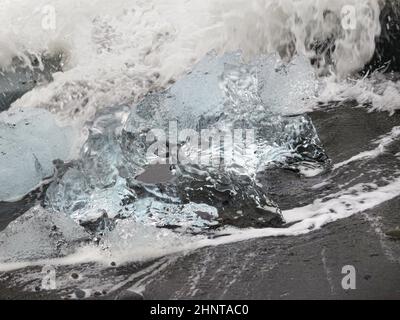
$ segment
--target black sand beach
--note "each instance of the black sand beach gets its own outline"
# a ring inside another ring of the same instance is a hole
[[[400,226],[400,198],[395,198],[376,207],[348,218],[331,223],[321,229],[302,236],[254,239],[236,243],[200,249],[192,252],[169,257],[152,262],[159,263],[155,273],[137,273],[151,266],[151,262],[142,265],[118,266],[98,275],[100,281],[101,277],[138,274],[112,293],[105,292],[91,295],[90,299],[136,299],[141,296],[133,294],[132,290],[142,290],[144,299],[400,299],[400,241],[389,237],[385,233]],[[328,112],[313,112],[311,116],[328,153],[336,163],[360,152],[362,148],[368,149],[368,142],[389,131],[395,125],[400,123],[400,115],[396,114],[391,117],[384,113],[369,113],[363,108],[354,108],[350,105],[335,108]],[[72,282],[69,288],[61,291],[25,291],[24,283],[18,283],[19,274],[38,270],[34,268],[0,274],[0,299],[58,299],[80,288]],[[286,193],[276,196],[281,203],[290,207],[293,200],[307,202],[306,195],[299,192],[297,197],[292,197],[299,185],[291,172],[280,177],[277,186]],[[25,200],[16,205],[12,204],[1,204],[2,216],[2,228],[12,219],[28,205],[29,201]],[[341,283],[343,278],[342,269],[346,265],[353,265],[356,271],[356,290],[343,290]],[[68,274],[72,269],[66,267],[57,269],[58,274]],[[385,153],[376,160],[382,165],[385,161]],[[73,266],[74,270],[85,269],[89,266]],[[397,141],[392,148],[394,153],[400,146]],[[139,283],[146,284],[141,288],[136,288]]]

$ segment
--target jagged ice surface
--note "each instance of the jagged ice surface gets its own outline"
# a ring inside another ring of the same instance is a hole
[[[274,55],[264,56],[245,64],[239,52],[218,56],[210,53],[190,72],[165,91],[148,94],[140,103],[133,107],[123,129],[121,123],[127,108],[119,107],[109,114],[100,113],[94,122],[89,138],[81,152],[81,159],[58,180],[51,185],[47,194],[47,203],[51,208],[69,213],[77,220],[82,221],[105,217],[130,217],[143,224],[197,231],[223,224],[231,224],[241,226],[279,226],[283,221],[278,206],[271,201],[256,179],[257,173],[270,166],[286,166],[294,168],[305,162],[318,167],[325,166],[328,161],[311,120],[305,115],[287,117],[275,113],[279,104],[304,106],[313,102],[318,86],[310,64],[305,58],[297,57],[289,64],[285,64]],[[137,178],[144,171],[151,171],[154,164],[163,161],[170,172],[171,179],[162,183],[147,183]],[[222,137],[220,141],[204,147],[193,136],[201,137],[203,130],[211,130],[211,136]],[[148,140],[151,130],[162,130],[164,136]],[[152,149],[155,143],[160,147],[169,148],[169,153],[160,157],[159,149]],[[234,130],[238,130],[245,142],[236,143]],[[169,136],[171,124],[176,126],[176,138]],[[230,143],[225,137],[230,134],[234,137]],[[175,156],[176,163],[171,162]],[[177,156],[172,155],[175,149]]]

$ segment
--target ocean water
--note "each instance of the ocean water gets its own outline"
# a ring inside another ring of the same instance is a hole
[[[391,154],[393,166],[381,169],[374,161],[387,151],[399,137],[398,127],[366,146],[363,152],[337,163],[332,162],[307,111],[332,107],[346,101],[356,101],[358,106],[373,111],[386,112],[388,117],[400,107],[400,87],[394,75],[383,74],[382,69],[363,76],[358,74],[375,54],[375,38],[381,34],[380,0],[329,0],[218,0],[110,1],[46,0],[0,0],[0,65],[5,72],[14,72],[16,58],[26,68],[45,68],[44,60],[57,55],[61,71],[53,72],[51,81],[42,81],[0,114],[0,201],[12,201],[22,197],[42,184],[46,185],[42,202],[16,220],[0,234],[2,249],[0,270],[9,270],[31,265],[95,262],[99,263],[140,261],[176,252],[266,236],[295,236],[316,230],[330,222],[363,212],[400,195],[400,169],[397,164],[400,153]],[[303,179],[315,182],[307,202],[283,209],[268,191],[268,182],[260,182],[260,174],[277,168],[294,171]],[[202,129],[213,129],[207,137],[224,136],[224,143],[200,150],[195,139]],[[165,180],[152,182],[143,181],[138,177],[151,171],[154,165],[161,165]],[[226,137],[239,128],[241,137],[249,129],[250,143],[231,144]],[[355,10],[354,27],[347,29],[343,9],[347,5]],[[149,156],[155,139],[148,140],[150,134],[174,132],[176,137],[165,136]],[[15,243],[26,242],[29,223],[35,224],[28,252]],[[228,150],[234,161],[221,161],[221,154]],[[89,234],[89,240],[69,236],[80,232]],[[68,247],[56,251],[59,240]],[[54,221],[42,218],[54,214]],[[54,236],[53,224],[59,232]]]

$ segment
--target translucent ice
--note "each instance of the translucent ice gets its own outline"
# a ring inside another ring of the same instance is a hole
[[[239,53],[233,53],[218,57],[210,54],[189,73],[166,91],[148,95],[135,108],[128,119],[122,135],[122,148],[130,175],[134,177],[146,167],[158,162],[172,164],[176,181],[153,188],[151,199],[157,203],[161,201],[183,205],[189,203],[211,206],[218,209],[218,221],[230,221],[234,208],[243,209],[245,218],[237,217],[236,222],[242,225],[279,225],[279,211],[255,180],[256,174],[271,165],[294,166],[307,161],[321,166],[328,160],[322,148],[314,126],[307,116],[286,117],[279,114],[278,105],[284,108],[300,107],[317,92],[317,83],[310,64],[305,58],[297,57],[289,64],[278,62],[275,55],[262,57],[248,64],[243,63]],[[245,133],[254,139],[238,142],[235,135],[238,129],[240,137]],[[200,142],[204,131],[208,130],[209,135]],[[218,139],[216,144],[208,144],[209,139]],[[252,215],[258,223],[244,223],[252,220]],[[135,190],[137,180],[129,185]],[[170,209],[164,206],[164,211],[178,211]],[[191,135],[180,133],[190,131]]]
[[[5,112],[0,115],[0,201],[9,201],[14,200],[26,194],[36,187],[44,179],[51,176],[54,170],[53,164],[53,160],[59,159],[66,160],[70,155],[72,144],[72,129],[59,127],[51,114],[44,110],[32,108],[27,108],[12,112]]]
[[[207,153],[218,157],[223,150],[222,146],[217,145],[199,151],[199,145],[188,144],[188,136],[179,134],[184,130],[197,130],[199,137],[202,130],[211,130],[211,136],[225,137],[227,133],[234,137],[234,129],[254,131],[255,144],[243,146],[234,143],[232,152],[236,152],[234,166],[225,169],[231,170],[238,165],[244,167],[244,173],[248,175],[274,162],[301,161],[315,161],[326,160],[316,132],[310,119],[306,115],[285,117],[280,112],[287,108],[293,110],[295,106],[302,110],[302,106],[315,95],[318,85],[309,62],[304,57],[297,57],[288,65],[278,60],[276,55],[261,57],[249,64],[242,63],[239,52],[217,57],[210,54],[187,75],[180,80],[167,91],[148,95],[132,112],[126,124],[122,138],[123,148],[132,172],[134,174],[150,163],[149,150],[154,143],[148,134],[158,129],[165,133],[165,145],[169,147],[168,152],[175,146],[179,148],[178,152],[185,159],[196,159]],[[176,123],[177,134],[171,137],[171,123]],[[245,147],[249,152],[242,152]]]
[[[259,59],[259,63],[258,70],[260,95],[263,103],[268,106],[272,111],[283,114],[298,114],[309,111],[311,105],[315,98],[319,84],[316,79],[314,69],[310,64],[308,59],[303,56],[295,56],[290,62],[286,64],[281,61],[278,55],[271,55]]]
[[[69,214],[77,221],[90,221],[95,220],[105,215],[109,218],[123,215],[131,208],[129,204],[134,195],[126,186],[126,178],[119,141],[118,127],[122,125],[120,117],[124,112],[124,107],[108,108],[107,113],[100,112],[91,127],[89,137],[81,150],[79,160],[69,164],[65,164],[61,171],[66,171],[50,185],[46,194],[46,203],[51,209]]]
[[[81,154],[81,160],[58,181],[54,182],[47,193],[47,203],[54,209],[67,212],[77,220],[89,220],[106,213],[108,217],[129,217],[137,223],[159,227],[178,228],[190,231],[199,231],[227,224],[243,227],[260,226],[280,226],[283,222],[279,208],[267,195],[264,187],[257,182],[257,175],[269,166],[282,166],[300,169],[306,162],[308,167],[323,168],[328,161],[311,120],[305,115],[285,116],[277,112],[279,103],[284,107],[302,106],[316,93],[317,82],[310,72],[311,67],[305,59],[297,56],[290,66],[277,61],[275,55],[263,57],[246,64],[239,53],[233,53],[218,57],[210,53],[189,73],[167,90],[149,94],[131,110],[123,128],[119,127],[121,122],[112,120],[109,115],[100,115]],[[162,165],[171,178],[157,181],[160,172],[154,170],[155,165]],[[154,182],[141,179],[143,172],[152,177]],[[292,79],[293,83],[285,83],[284,79]],[[301,72],[305,73],[304,78],[299,77]]]
[[[166,229],[157,228],[154,226],[144,225],[132,219],[118,220],[114,229],[106,233],[101,243],[102,247],[109,250],[112,254],[120,259],[133,257],[138,258],[150,258],[168,254],[168,252],[173,252],[178,247],[182,248],[189,244],[190,238],[177,234],[170,230]]]
[[[80,242],[89,239],[89,235],[85,232],[83,228],[76,224],[73,220],[62,213],[48,211],[40,207],[34,207],[17,219],[10,223],[6,229],[0,233],[0,262],[10,262],[28,260],[33,260],[63,256],[72,252]]]

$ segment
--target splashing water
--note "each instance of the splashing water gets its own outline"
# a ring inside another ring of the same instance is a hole
[[[337,74],[344,76],[362,67],[372,56],[375,46],[374,37],[380,33],[378,0],[341,0],[333,1],[257,0],[250,3],[243,0],[206,1],[202,0],[134,1],[120,0],[111,3],[105,0],[87,1],[40,0],[34,3],[24,0],[15,1],[1,0],[0,20],[5,25],[0,34],[1,64],[8,65],[12,56],[21,56],[29,64],[29,55],[38,56],[62,53],[64,72],[55,74],[53,83],[30,92],[14,105],[47,108],[63,118],[81,119],[80,124],[93,116],[100,108],[136,102],[151,88],[166,86],[171,79],[176,79],[191,67],[195,61],[201,60],[208,51],[215,50],[219,53],[241,49],[248,56],[278,52],[287,57],[296,52],[318,60],[322,68],[329,67],[329,59],[333,61]],[[341,12],[344,5],[352,5],[357,10],[356,29],[351,32],[342,29]],[[42,13],[42,9],[49,6],[55,9],[56,29],[42,28],[43,18],[51,18]]]
[[[114,251],[122,255],[129,251],[135,259],[164,254],[183,248],[210,245],[259,236],[300,234],[359,211],[356,207],[341,207],[337,214],[330,211],[339,202],[334,199],[325,206],[323,201],[302,208],[281,212],[257,177],[271,167],[286,168],[310,176],[324,172],[330,165],[313,124],[305,112],[314,109],[318,101],[344,100],[354,97],[376,109],[392,111],[398,108],[398,82],[358,79],[354,87],[349,86],[350,80],[341,80],[366,65],[374,53],[376,36],[380,34],[379,0],[298,1],[294,0],[148,1],[64,1],[60,0],[16,1],[0,0],[0,21],[8,27],[0,29],[0,67],[13,71],[12,59],[17,56],[28,68],[32,68],[32,56],[41,61],[55,55],[61,57],[61,72],[54,72],[51,83],[42,83],[15,102],[6,117],[20,110],[41,114],[32,117],[39,125],[44,118],[48,126],[30,131],[21,127],[21,137],[11,149],[7,145],[7,161],[2,161],[2,168],[10,168],[10,159],[20,159],[16,145],[39,152],[38,161],[31,161],[22,169],[19,161],[12,164],[13,172],[25,176],[24,189],[1,185],[1,200],[15,199],[30,191],[44,179],[54,174],[53,180],[46,192],[44,208],[37,208],[9,227],[0,239],[9,248],[3,262],[61,256],[73,252],[77,246],[56,249],[59,244],[76,241],[62,233],[47,232],[48,221],[74,233],[71,223],[95,242],[94,248],[103,250],[100,260]],[[210,144],[206,150],[192,145],[196,135],[168,136],[172,123],[176,123],[176,131],[190,130],[199,137],[202,129],[212,129],[211,135],[224,137],[236,129],[254,132],[248,144],[231,145],[224,138],[222,144]],[[38,247],[29,249],[39,255],[30,256],[22,249],[12,245],[15,238],[30,242],[23,236],[32,220],[37,223]],[[377,187],[363,208],[375,205],[374,195],[382,193],[382,200],[397,196],[398,178],[386,187]],[[348,4],[357,10],[355,30],[343,29],[341,11]],[[46,136],[58,146],[50,152],[36,138]],[[159,174],[166,177],[161,181],[143,178],[157,168],[161,161]],[[43,28],[43,18],[51,18],[52,8],[55,14],[55,29]],[[167,134],[157,141],[146,139],[154,128]],[[218,236],[226,232],[232,233],[228,238],[206,239],[200,235]],[[251,231],[232,229],[230,226],[266,228]],[[10,128],[0,127],[0,135],[8,137]],[[228,149],[234,161],[228,161],[223,157]],[[148,153],[156,141],[158,154]],[[348,198],[347,192],[338,193],[338,198]],[[60,158],[57,169],[51,163]],[[315,77],[331,73],[329,78]],[[30,219],[36,214],[39,222]]]

